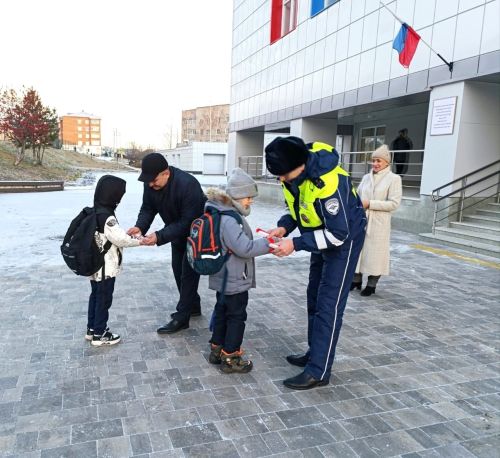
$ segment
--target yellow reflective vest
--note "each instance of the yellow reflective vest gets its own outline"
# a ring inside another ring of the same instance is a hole
[[[314,182],[309,179],[304,180],[299,186],[299,211],[300,225],[307,228],[315,228],[323,226],[324,222],[315,209],[314,203],[319,199],[325,199],[335,194],[339,185],[339,175],[349,177],[348,173],[337,165],[333,170],[322,175]],[[297,221],[297,217],[295,209],[295,198],[283,183],[282,185],[285,199],[289,209],[290,214],[295,221]],[[314,142],[310,151],[313,153],[323,150],[333,152],[333,147],[327,144],[319,142]],[[352,187],[352,191],[356,197],[356,191]]]

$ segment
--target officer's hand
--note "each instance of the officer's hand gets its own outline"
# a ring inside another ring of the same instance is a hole
[[[283,227],[279,227],[266,231],[267,233],[268,231],[269,236],[273,237],[277,237],[280,238],[284,237],[286,233],[286,229]]]
[[[157,243],[157,236],[155,232],[152,233],[147,235],[146,235],[144,239],[142,241],[143,243],[141,244],[150,246],[158,244]]]
[[[362,202],[364,210],[365,209],[369,208],[369,202],[370,204],[369,200],[363,200]]]
[[[137,227],[132,227],[127,230],[127,234],[132,237],[142,235],[141,231],[142,230]]]
[[[272,253],[277,256],[280,257],[284,257],[289,255],[293,253],[294,251],[294,245],[292,240],[290,239],[285,239],[277,243],[277,248],[274,249]]]

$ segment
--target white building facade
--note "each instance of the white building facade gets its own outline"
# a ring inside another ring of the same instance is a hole
[[[403,218],[423,223],[418,231],[428,224],[428,198],[433,189],[500,158],[500,0],[384,0],[385,8],[379,0],[234,0],[233,39],[228,169],[249,162],[248,157],[262,158],[265,146],[277,135],[296,135],[307,141],[322,141],[336,146],[352,174],[359,177],[367,170],[370,151],[384,143],[390,146],[400,130],[406,128],[413,145],[409,156],[409,169],[403,178],[407,209],[400,212]],[[409,68],[402,67],[392,43],[402,25],[391,12],[414,28],[422,38]],[[425,44],[423,40],[454,66],[452,70]]]
[[[186,145],[179,146],[173,149],[157,151],[165,155],[169,164],[191,173],[207,175],[225,175],[227,170],[227,160],[228,144],[221,142],[191,142]]]

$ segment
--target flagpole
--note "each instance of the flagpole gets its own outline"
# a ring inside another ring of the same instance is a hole
[[[420,36],[420,40],[433,52],[448,66],[450,73],[453,71],[453,62],[449,62],[447,61],[436,51],[421,37]],[[380,0],[380,4],[390,12],[394,18],[402,24],[406,22],[401,19],[385,4],[384,4],[382,0]]]

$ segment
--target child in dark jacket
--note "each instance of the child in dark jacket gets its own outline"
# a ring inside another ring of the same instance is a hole
[[[221,371],[228,373],[246,373],[252,370],[253,365],[251,361],[242,359],[243,352],[241,348],[247,316],[246,310],[248,302],[248,290],[256,286],[254,257],[270,253],[269,243],[273,240],[263,239],[253,240],[252,231],[245,218],[250,214],[250,208],[254,197],[258,195],[257,186],[253,179],[240,168],[236,168],[231,172],[225,192],[219,189],[211,188],[207,191],[208,200],[205,206],[214,207],[220,211],[236,210],[241,216],[241,224],[231,215],[221,215],[220,236],[224,252],[230,251],[231,253],[223,269],[217,273],[209,276],[209,288],[217,291],[216,296],[217,302],[215,306],[213,318],[213,332],[211,340],[211,352],[208,361],[213,364],[221,364]],[[226,274],[227,278],[224,286],[224,278]]]
[[[95,234],[96,243],[102,250],[107,241],[112,243],[104,258],[104,266],[90,277],[91,293],[89,298],[87,331],[85,339],[90,341],[92,346],[114,345],[120,342],[120,336],[111,332],[107,326],[109,315],[109,309],[112,303],[116,275],[120,274],[123,255],[123,247],[135,247],[141,244],[140,240],[130,237],[119,225],[114,213],[126,190],[126,183],[123,179],[110,175],[106,175],[100,178],[96,186],[94,197],[94,206],[96,210],[105,210],[97,215],[98,228]]]

